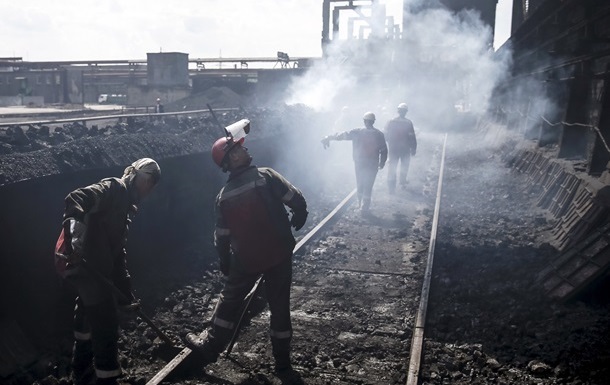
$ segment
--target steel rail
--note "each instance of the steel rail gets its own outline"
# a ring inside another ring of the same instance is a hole
[[[209,109],[204,109],[200,110],[195,110],[175,112],[157,113],[143,113],[123,114],[101,115],[97,115],[88,117],[84,117],[60,119],[51,119],[35,121],[10,122],[0,123],[0,127],[31,125],[46,124],[53,124],[75,122],[82,122],[100,120],[118,119],[134,117],[153,117],[174,116],[194,114],[201,114],[210,113]],[[217,108],[215,111],[225,112],[239,110],[239,108]]]
[[[352,200],[356,193],[356,189],[354,189],[319,223],[302,238],[295,246],[292,253],[295,254],[303,247],[307,244],[327,225],[341,212],[345,209]],[[171,361],[146,383],[146,385],[157,385],[162,381],[183,361],[191,354],[192,350],[185,346]],[[248,295],[252,294],[250,298],[254,297],[254,294],[258,288],[258,286],[263,280],[259,278],[259,279]],[[242,318],[247,309],[247,304],[245,309],[242,313]],[[238,334],[237,329],[235,335],[235,338]],[[235,340],[230,343],[234,344]]]
[[[426,269],[420,298],[420,302],[415,325],[411,344],[410,357],[406,385],[418,385],[424,337],[424,331],[432,272],[434,255],[438,224],[438,220],[440,208],[444,167],[447,138],[447,134],[445,134],[440,165],[439,175],[436,199],[431,232],[428,254]]]

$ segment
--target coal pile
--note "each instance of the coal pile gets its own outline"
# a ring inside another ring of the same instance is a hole
[[[143,156],[162,158],[209,151],[213,142],[224,133],[211,115],[206,113],[193,115],[136,117],[104,126],[94,124],[87,126],[80,123],[72,123],[54,127],[44,125],[12,126],[0,130],[0,186],[23,180],[93,168],[106,167],[129,164],[135,159]],[[225,126],[247,117],[255,128],[251,136],[252,140],[269,135],[276,135],[284,133],[294,125],[290,120],[311,121],[313,112],[304,106],[285,106],[275,109],[261,109],[237,110],[216,114],[221,126]]]

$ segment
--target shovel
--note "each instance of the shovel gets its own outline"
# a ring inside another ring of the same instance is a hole
[[[111,281],[96,270],[88,266],[86,259],[81,259],[79,265],[101,282],[115,294],[118,300],[125,303],[129,303],[131,302],[124,293],[115,286]],[[129,305],[145,321],[158,336],[163,341],[172,347],[176,347],[174,341],[155,325],[150,317],[147,316],[139,306],[135,306]],[[59,257],[67,260],[69,258],[65,255],[60,253],[56,253]]]

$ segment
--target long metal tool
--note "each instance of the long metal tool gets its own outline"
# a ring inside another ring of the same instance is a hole
[[[293,250],[293,254],[297,253],[301,248],[303,246],[346,205],[352,198],[357,190],[353,190],[347,197],[312,230],[303,237],[295,246]],[[258,279],[246,298],[246,304],[236,325],[233,335],[226,352],[225,356],[229,357],[240,331],[241,325],[248,310],[251,302],[257,292],[259,287],[264,280],[262,274]]]
[[[84,268],[89,273],[111,290],[118,299],[122,302],[127,303],[131,302],[129,298],[108,279],[95,269],[90,267],[85,259],[81,259],[79,266]],[[135,311],[151,328],[159,337],[162,340],[171,346],[175,346],[175,344],[162,330],[158,328],[150,318],[145,314],[141,308],[137,308]],[[67,259],[67,256],[58,253],[56,254],[62,258]]]
[[[298,242],[293,251],[295,253],[301,249],[306,244],[341,211],[345,208],[355,195],[356,190],[354,189],[317,225]],[[190,348],[186,347],[171,361],[150,380],[145,385],[157,385],[163,381],[176,367],[190,355],[192,351]],[[250,293],[255,293],[259,286],[262,280],[261,278],[253,288]],[[232,339],[231,343],[234,344],[236,340]],[[234,334],[235,338],[238,335]],[[245,312],[248,307],[247,305]],[[239,324],[241,323],[241,318]]]
[[[206,105],[215,123],[222,131],[223,136],[227,136],[228,134],[226,128],[221,124],[216,116],[216,115],[210,104],[206,104]]]
[[[252,301],[256,294],[260,286],[263,281],[263,274],[257,280],[251,290],[248,294],[244,299],[245,305],[239,319],[237,324],[236,324],[234,332],[229,344],[226,350],[225,357],[228,358],[232,350],[239,335],[243,321]]]

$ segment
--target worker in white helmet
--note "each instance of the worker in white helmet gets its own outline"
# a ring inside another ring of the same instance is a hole
[[[164,106],[162,103],[160,98],[157,98],[156,101],[155,112],[158,113],[164,113]]]
[[[365,127],[326,136],[322,141],[324,148],[328,148],[330,140],[348,140],[352,141],[353,155],[356,176],[358,203],[363,215],[369,215],[371,199],[373,185],[378,171],[384,167],[387,157],[388,152],[384,135],[381,131],[374,127],[375,118],[375,114],[371,112],[366,112],[363,117]]]
[[[405,117],[408,107],[406,103],[400,103],[397,108],[398,116],[387,123],[384,130],[389,150],[388,163],[388,173],[387,178],[389,193],[395,193],[397,181],[396,177],[398,165],[400,162],[399,182],[402,188],[405,188],[407,183],[407,177],[410,161],[410,157],[416,155],[417,143],[413,124],[411,120]]]

